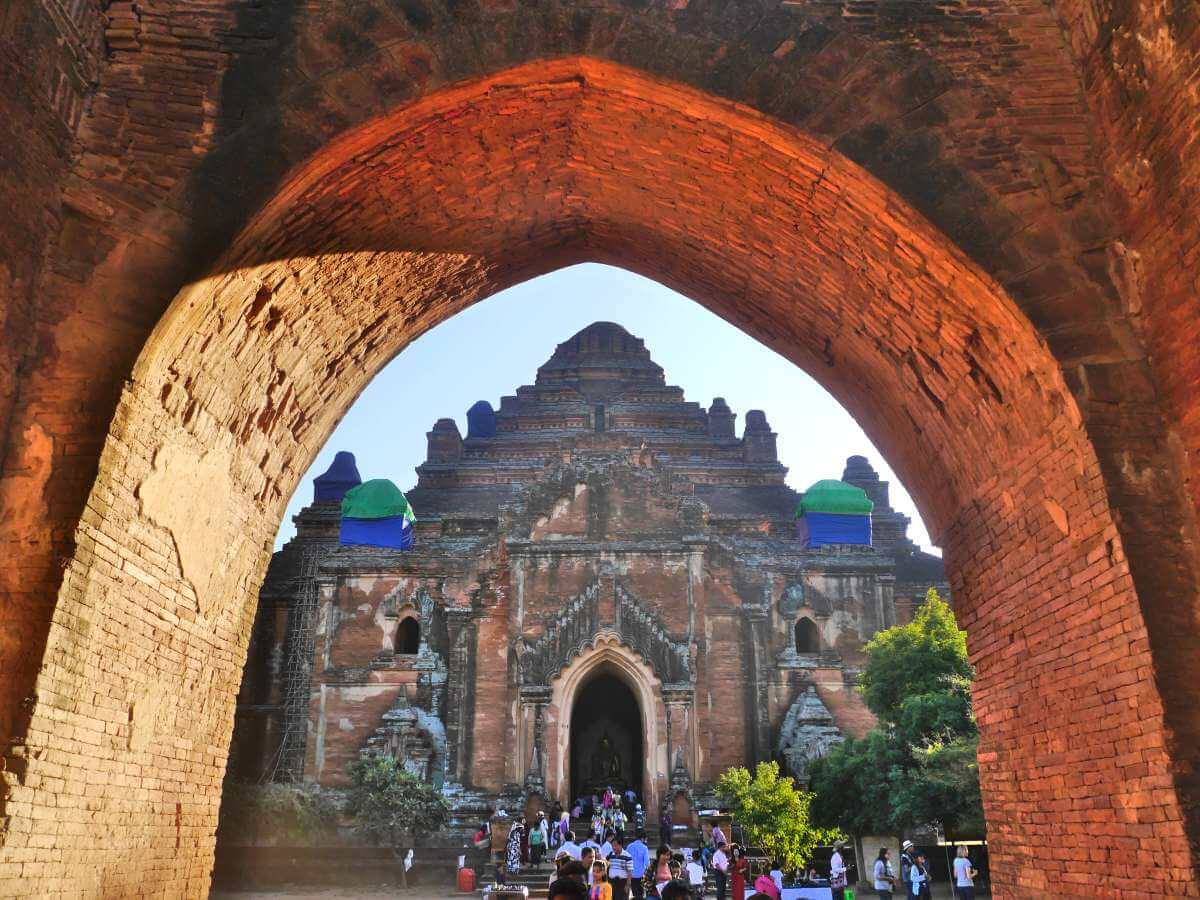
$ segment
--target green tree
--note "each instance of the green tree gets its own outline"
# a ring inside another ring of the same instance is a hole
[[[840,836],[837,830],[817,828],[810,823],[809,811],[812,795],[796,789],[791,778],[781,777],[778,764],[774,762],[758,763],[753,777],[745,767],[734,767],[722,773],[715,786],[716,793],[731,810],[734,820],[743,828],[749,845],[762,848],[770,857],[781,861],[785,868],[798,868],[807,863],[815,847],[831,842]]]
[[[949,606],[931,588],[912,622],[880,632],[866,647],[868,658],[860,685],[866,704],[878,717],[881,725],[859,741],[847,740],[810,766],[814,821],[857,833],[886,832],[897,833],[916,824],[937,823],[958,834],[982,834],[984,828],[977,767],[978,735],[971,704],[970,681],[973,671],[967,658],[965,632],[958,628]]]
[[[967,697],[973,670],[968,661],[965,632],[959,629],[949,606],[931,587],[923,603],[910,623],[879,632],[866,646],[868,661],[861,676],[860,685],[867,706],[885,723],[899,725],[905,706],[920,697],[943,694],[952,686],[967,686]]]
[[[926,822],[940,822],[957,835],[979,836],[985,832],[978,772],[978,735],[970,735],[933,743],[917,749],[914,754],[916,764],[915,777],[901,780],[896,797],[896,817],[905,823]]]
[[[852,834],[885,834],[897,832],[895,794],[913,764],[907,749],[882,730],[874,730],[859,740],[849,739],[830,748],[825,757],[810,764],[809,771],[813,800],[810,811],[815,824],[834,825]]]
[[[347,768],[352,782],[347,804],[347,812],[354,817],[356,830],[368,840],[380,844],[386,844],[397,850],[404,844],[409,844],[416,834],[438,829],[445,823],[448,813],[447,803],[438,789],[402,769],[393,757],[369,756],[352,762]],[[401,865],[402,885],[407,886],[405,870]]]

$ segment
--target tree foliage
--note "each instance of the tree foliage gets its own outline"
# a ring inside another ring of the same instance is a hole
[[[983,834],[983,819],[977,767],[978,734],[971,705],[970,682],[973,672],[967,657],[965,633],[958,628],[948,605],[931,588],[912,622],[880,632],[866,647],[868,659],[860,685],[866,703],[880,720],[880,726],[860,740],[847,740],[810,765],[813,821],[857,833],[899,833],[915,825],[937,823],[958,834]]]
[[[880,632],[865,647],[869,659],[861,677],[860,686],[867,706],[884,722],[897,725],[902,717],[904,708],[918,698],[946,693],[951,686],[968,688],[974,672],[968,661],[965,632],[958,628],[950,606],[931,588],[912,621]]]
[[[840,834],[835,830],[814,827],[810,822],[809,809],[813,795],[797,790],[791,778],[781,777],[778,764],[774,762],[758,763],[753,777],[745,767],[734,767],[722,773],[715,786],[716,793],[731,810],[734,820],[743,828],[749,845],[762,848],[770,857],[781,861],[785,868],[799,868],[807,863],[815,847],[832,842]]]
[[[221,806],[219,827],[223,841],[233,844],[253,844],[265,840],[272,843],[308,843],[335,830],[338,806],[314,785],[268,783],[264,784],[238,784],[230,783],[224,792]]]
[[[440,828],[447,819],[448,807],[440,791],[401,768],[393,757],[369,756],[352,762],[347,769],[352,782],[347,804],[347,812],[354,817],[356,830],[369,841],[396,846],[404,837]]]
[[[882,730],[874,730],[860,740],[849,739],[830,748],[824,758],[811,762],[809,769],[813,799],[811,814],[815,822],[827,825],[835,825],[852,834],[885,834],[899,831],[894,826],[894,799],[898,787],[911,767],[911,759],[905,748]]]
[[[915,750],[916,776],[901,781],[896,799],[896,817],[906,823],[939,822],[958,835],[980,836],[985,832],[978,772],[978,735],[970,735],[930,744]]]

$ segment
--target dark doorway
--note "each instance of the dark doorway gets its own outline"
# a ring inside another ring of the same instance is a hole
[[[819,654],[821,649],[820,634],[817,626],[810,618],[801,618],[795,625],[795,639],[797,652],[801,654]]]
[[[608,785],[619,791],[631,788],[642,797],[645,760],[641,710],[636,695],[621,679],[609,672],[601,672],[592,677],[579,691],[572,711],[570,736],[571,794],[573,798],[590,791],[601,791]]]
[[[402,620],[399,624],[396,637],[395,652],[399,654],[415,654],[419,651],[420,635],[420,627],[416,619],[410,617]]]

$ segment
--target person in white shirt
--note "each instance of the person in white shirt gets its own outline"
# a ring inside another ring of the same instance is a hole
[[[726,900],[726,887],[730,862],[726,850],[726,841],[719,841],[716,846],[716,850],[712,858],[712,865],[716,882],[717,900]]]
[[[573,831],[568,831],[566,835],[566,839],[559,849],[566,852],[573,860],[579,861],[581,858],[581,846],[575,842],[575,836]]]
[[[697,857],[693,855],[688,862],[686,866],[687,876],[694,900],[702,900],[705,890],[705,872]]]
[[[892,900],[892,890],[895,880],[894,871],[888,859],[888,849],[884,847],[880,849],[878,857],[874,864],[873,875],[873,885],[879,900]]]
[[[591,837],[590,837],[581,844],[581,848],[592,848],[597,856],[601,856],[601,845]]]
[[[953,874],[959,900],[974,900],[974,878],[978,873],[971,863],[968,857],[968,847],[960,845],[957,849],[957,855],[953,865]]]
[[[834,850],[830,863],[830,883],[832,900],[844,900],[847,883],[847,869],[841,852],[845,845],[843,841],[839,840],[834,843]]]
[[[782,896],[783,886],[783,873],[780,866],[780,862],[777,860],[773,862],[773,867],[769,874],[777,889]]]

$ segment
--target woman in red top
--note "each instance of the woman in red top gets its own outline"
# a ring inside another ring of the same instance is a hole
[[[731,900],[745,900],[745,892],[749,866],[741,848],[735,844],[732,850],[732,855],[729,868],[731,879]]]

